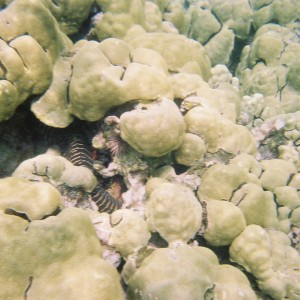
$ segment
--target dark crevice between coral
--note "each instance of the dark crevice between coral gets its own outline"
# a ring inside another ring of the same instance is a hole
[[[296,174],[299,174],[297,173],[293,173],[289,175],[286,185],[289,186],[289,185],[293,179]]]
[[[271,6],[274,0],[268,3],[266,3],[260,4],[262,5],[258,7],[256,11],[256,12],[263,8],[270,6]],[[252,5],[252,1],[248,0],[249,5],[252,9],[253,11],[254,9],[254,7]]]
[[[98,10],[96,4],[94,3],[91,8],[89,16],[86,19],[81,25],[79,29],[76,33],[67,36],[71,39],[71,40],[74,44],[75,43],[80,40],[84,39],[91,40],[97,40],[97,38],[92,31],[93,25],[93,18],[98,12]]]
[[[237,206],[241,205],[240,204],[245,198],[248,194],[246,192],[241,198],[235,205]]]
[[[283,128],[279,130],[274,130],[270,131],[266,137],[261,141],[258,147],[258,153],[261,155],[262,159],[266,159],[266,160],[270,159],[277,158],[279,154],[278,150],[279,146],[284,145],[288,142],[288,138],[286,138],[284,134],[285,132],[284,128]]]
[[[70,75],[69,79],[70,78],[67,83],[66,92],[66,103],[68,107],[70,104],[70,85],[73,74],[73,70],[74,68],[72,64],[71,66],[71,70]]]
[[[222,23],[219,19],[217,15],[212,11],[211,12],[211,13],[217,20],[220,24],[220,26],[219,30],[216,30],[218,31],[212,33],[204,43],[200,43],[203,45],[201,46],[204,46],[210,42],[213,38],[221,32],[223,28],[223,24]]]
[[[261,120],[263,123],[264,120],[261,116],[261,115],[263,112],[263,110],[261,111],[259,116],[254,115],[253,118],[253,119],[251,124],[253,128],[256,127],[255,124],[257,120]]]
[[[300,145],[300,138],[297,139],[293,142],[294,146],[299,147]]]
[[[158,248],[163,248],[168,247],[168,244],[165,239],[162,238],[158,232],[155,232],[151,233],[151,236],[149,240],[149,244],[153,244],[154,245]]]
[[[14,36],[10,39],[3,40],[8,44],[9,47],[9,43],[19,38],[20,37],[26,36],[30,36],[30,35],[27,31],[22,33],[21,33],[18,35]],[[12,48],[11,45],[10,47]]]
[[[206,247],[213,251],[217,256],[220,264],[226,264],[233,265],[233,264],[230,259],[230,256],[229,251],[230,245],[228,246],[213,246],[209,244],[201,234],[197,234],[195,239],[199,246]]]
[[[29,222],[33,221],[28,217],[26,213],[22,212],[20,212],[12,208],[8,208],[6,209],[5,209],[4,213],[8,215],[13,215],[21,218]]]
[[[54,6],[59,7],[59,5],[57,1],[55,0],[53,0],[51,1]]]
[[[241,55],[243,50],[245,46],[251,45],[254,39],[255,31],[253,24],[251,24],[248,36],[247,35],[247,39],[242,39],[235,36],[234,41],[234,45],[233,50],[230,56],[228,67],[229,71],[233,74],[235,74],[237,67],[241,60]]]
[[[184,0],[183,6],[185,10],[188,10],[190,6],[190,2],[188,0]]]
[[[176,174],[181,174],[187,172],[189,169],[190,168],[186,166],[181,164],[174,164],[173,167],[175,171]],[[172,154],[172,158],[174,155],[174,153],[170,153]],[[173,161],[174,161],[176,160],[173,158],[174,159]]]
[[[266,61],[262,58],[257,59],[254,63],[255,64],[250,65],[249,68],[250,69],[252,69],[257,65],[261,63],[265,65],[266,67],[267,65]]]
[[[28,69],[28,67],[24,60],[22,56],[19,52],[18,49],[17,50],[14,46],[13,48],[9,43],[9,47],[15,51],[18,55],[22,62],[25,68]]]
[[[49,217],[53,216],[57,216],[62,210],[62,208],[58,206],[56,209],[55,207],[55,209],[52,213],[48,214],[41,218],[43,219],[40,220],[43,220]]]
[[[33,276],[29,276],[28,280],[28,284],[25,290],[24,295],[24,299],[27,300],[28,298],[28,293],[32,285],[33,281]]]
[[[119,79],[121,81],[123,81],[126,73],[126,69],[125,68],[121,66],[123,69],[123,71]]]
[[[17,108],[13,116],[8,120],[0,122],[0,146],[1,150],[0,161],[0,178],[10,177],[12,173],[22,161],[43,153],[48,149],[44,132],[41,128],[41,123],[30,110],[31,101],[36,96],[30,97],[22,104]]]
[[[5,79],[6,81],[7,73],[7,69],[4,64],[3,64],[1,60],[0,61],[0,68],[3,70],[4,74],[3,78],[0,79]]]
[[[243,186],[247,184],[247,182],[244,182],[239,185],[233,190],[231,195],[229,199],[228,198],[228,202],[232,202],[232,200],[236,192],[240,190]],[[241,198],[243,199],[245,195]],[[238,203],[239,203],[242,201],[240,200]],[[225,199],[224,199],[225,201],[227,200]],[[239,204],[234,204],[237,205]]]
[[[206,230],[208,226],[208,222],[207,207],[207,202],[205,201],[200,201],[200,203],[202,207],[202,219],[201,230],[200,228],[201,233],[204,233]]]
[[[216,285],[214,284],[211,285],[213,286],[208,287],[205,292],[203,298],[204,300],[208,300],[213,299],[214,295],[214,290]]]
[[[275,97],[278,98],[279,98],[279,102],[282,102],[282,93],[284,88],[286,87],[287,83],[286,81],[285,84],[281,87],[280,87],[276,93]],[[276,78],[277,83],[276,81],[278,87],[280,86],[279,81],[278,75]]]

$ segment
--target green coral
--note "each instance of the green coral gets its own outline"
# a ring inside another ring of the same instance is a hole
[[[95,121],[101,119],[108,110],[116,106],[121,105],[131,100],[154,100],[161,97],[173,98],[173,92],[171,86],[168,82],[166,70],[166,65],[162,57],[157,53],[153,51],[139,49],[132,52],[130,46],[122,40],[114,39],[108,39],[101,43],[93,41],[84,43],[78,47],[78,51],[72,59],[74,62],[72,68],[72,73],[69,90],[69,105],[66,109],[72,114],[79,118],[91,121]],[[90,106],[85,106],[87,101]]]
[[[282,0],[278,0],[272,1],[268,0],[266,1],[262,1],[252,0],[251,2],[253,6],[254,10],[253,15],[253,23],[256,29],[257,28],[261,27],[263,24],[270,23],[273,21],[278,22],[281,26],[289,23],[296,19],[299,14],[300,10],[299,2],[295,0],[290,1]]]
[[[197,106],[188,111],[184,118],[186,123],[188,132],[199,135],[205,142],[207,146],[208,152],[215,152],[220,149],[224,150],[228,152],[237,154],[241,152],[245,153],[254,154],[256,151],[256,147],[254,139],[250,132],[244,126],[238,125],[223,116],[216,110],[212,108]]]
[[[274,299],[281,299],[285,297],[289,299],[297,299],[299,291],[299,276],[296,270],[300,263],[299,255],[295,249],[291,247],[289,238],[283,232],[272,230],[268,231],[257,225],[249,225],[233,242],[230,247],[230,254],[231,260],[243,266],[247,271],[252,273],[255,277],[261,290],[272,297]]]
[[[200,299],[204,299],[214,285],[211,279],[212,267],[215,261],[211,261],[209,256],[207,257],[200,250],[186,246],[182,246],[174,249],[166,248],[158,249],[144,259],[139,269],[131,277],[128,284],[129,286],[127,294],[129,299],[151,299],[155,298],[162,299]],[[179,273],[177,270],[181,270]]]
[[[9,211],[14,214],[25,214],[29,220],[37,220],[42,218],[55,212],[58,208],[62,208],[63,206],[59,192],[53,187],[50,184],[42,182],[32,182],[25,179],[19,178],[8,177],[0,180],[0,187],[1,191],[0,200],[0,210],[5,213]]]
[[[143,218],[133,211],[126,209],[121,209],[123,210],[118,210],[112,213],[110,218],[110,222],[112,226],[111,234],[108,243],[109,245],[114,247],[117,251],[121,253],[123,257],[127,257],[136,253],[142,248],[146,246],[150,237],[150,233],[148,229],[147,225]]]
[[[295,219],[296,212],[294,215],[294,210],[296,211],[297,209],[300,205],[300,198],[296,188],[295,188],[291,186],[280,186],[282,187],[277,187],[274,189],[274,193],[277,205],[279,206],[278,209],[279,229],[284,232],[287,233],[291,230],[290,229],[291,224],[299,225],[298,221],[294,221],[298,219],[296,217]]]
[[[122,113],[120,120],[121,137],[132,147],[146,156],[158,157],[167,154],[167,153],[176,149],[180,146],[183,141],[184,137],[185,126],[183,118],[178,108],[175,103],[168,99],[164,99],[155,103],[145,104],[141,103],[133,111]]]
[[[256,176],[237,166],[231,165],[215,164],[206,170],[206,171],[202,177],[202,182],[197,192],[200,199],[205,201],[214,200],[223,200],[230,201],[235,191],[246,183],[251,182],[259,184],[259,180]]]
[[[56,1],[46,0],[46,3],[51,12],[58,22],[61,30],[68,35],[76,33],[78,31],[82,24],[87,18],[90,12],[91,7],[93,3],[93,0],[87,0],[83,1],[77,0],[64,0]]]
[[[200,228],[202,220],[202,207],[197,199],[189,188],[171,183],[158,182],[156,186],[156,183],[150,193],[146,206],[146,216],[148,225],[151,231],[157,231],[169,244],[178,240],[187,241],[195,236],[196,233]]]
[[[55,186],[65,184],[70,187],[81,187],[89,192],[93,190],[97,184],[97,179],[89,169],[85,167],[81,166],[75,166],[63,157],[55,155],[49,154],[42,154],[33,158],[23,161],[16,169],[11,176],[18,178],[25,178],[29,180],[38,181],[45,181],[50,183]]]
[[[213,278],[215,286],[214,289],[214,300],[220,300],[225,298],[234,299],[244,299],[253,300],[258,299],[251,287],[248,279],[243,272],[236,268],[230,265],[225,264],[223,265],[219,265],[215,270]]]
[[[71,64],[69,60],[58,59],[56,63],[53,68],[53,79],[50,86],[44,94],[35,102],[31,106],[32,111],[38,119],[49,126],[57,127],[62,128],[67,127],[74,120],[73,116],[69,113],[68,108],[68,89],[69,83],[71,76]]]
[[[102,11],[103,12],[99,18],[96,23],[95,30],[97,37],[100,41],[112,37],[119,38],[123,38],[128,30],[135,25],[143,26],[145,23],[145,15],[144,10],[145,2],[141,0],[132,0],[128,1],[124,0],[115,0],[111,1],[103,0],[96,0],[97,5],[101,7]]]
[[[245,183],[239,190],[235,192],[231,200],[235,204],[241,209],[245,218],[247,224],[256,224],[261,226],[265,228],[278,228],[278,216],[277,207],[275,202],[273,193],[269,191],[264,191],[260,185],[252,183]]]
[[[207,248],[201,247],[191,247],[184,245],[179,245],[175,248],[163,248],[154,250],[150,255],[143,259],[140,266],[130,278],[128,284],[127,298],[132,299],[223,299],[229,297],[241,299],[257,299],[246,276],[238,269],[229,265],[219,265],[218,259],[214,253]]]
[[[171,33],[149,33],[141,32],[143,33],[129,35],[126,39],[130,45],[137,49],[139,47],[152,49],[159,53],[165,60],[168,66],[169,73],[188,73],[200,75],[204,80],[208,80],[211,75],[210,70],[210,61],[202,45],[191,39],[189,39],[185,36]]]
[[[57,216],[48,217],[44,220],[37,220],[30,223],[18,217],[5,214],[0,214],[1,230],[1,261],[0,282],[2,287],[0,293],[2,299],[19,299],[25,297],[29,299],[41,299],[45,297],[45,292],[52,299],[61,299],[62,295],[66,299],[75,299],[79,297],[83,299],[106,299],[121,299],[121,290],[116,270],[101,258],[102,251],[98,241],[93,227],[86,213],[77,208],[67,208]]]
[[[261,165],[251,156],[245,154],[236,157],[230,161],[229,165],[216,164],[206,170],[203,175],[201,184],[197,192],[201,201],[207,201],[208,208],[211,201],[218,200],[228,201],[232,205],[236,205],[242,213],[242,215],[247,225],[252,224],[256,224],[266,228],[278,228],[279,224],[277,205],[284,205],[279,202],[275,202],[276,198],[272,192],[275,189],[266,184],[266,178],[270,178],[270,174],[274,171],[264,172],[264,161],[261,162]],[[220,221],[220,224],[229,224],[229,222],[221,222],[222,217],[215,216],[216,222]],[[282,228],[286,233],[286,229],[287,224],[281,224]],[[218,211],[214,212],[212,209],[212,215],[217,214]],[[227,229],[226,234],[230,232],[230,229]],[[282,183],[283,187],[287,183]],[[209,213],[208,215],[208,225],[209,223]],[[289,218],[285,214],[285,219]],[[284,177],[284,172],[281,173]],[[278,183],[279,187],[282,184]],[[224,213],[224,218],[227,216]],[[266,161],[270,163],[273,161]],[[275,160],[273,162],[275,167]],[[272,183],[276,184],[274,180]],[[230,211],[228,206],[228,212]]]
[[[297,63],[299,60],[299,39],[296,28],[281,26],[277,24],[265,24],[256,31],[254,38],[253,43],[243,49],[240,62],[236,72],[241,81],[241,87],[244,93],[250,95],[257,93],[262,94],[265,98],[265,102],[261,116],[265,119],[281,113],[288,113],[298,111],[299,96],[297,92],[297,78],[298,70]]]
[[[178,163],[188,166],[191,166],[194,162],[203,158],[204,154],[206,151],[206,147],[205,143],[202,138],[194,134],[188,133],[186,133],[183,141],[179,148],[175,151],[175,158]]]
[[[0,299],[42,299],[46,297],[53,299],[120,299],[125,292],[130,299],[264,299],[299,299],[299,243],[296,239],[300,225],[300,181],[299,62],[299,1],[275,0],[204,1],[200,0],[135,0],[127,1],[29,0],[1,1],[0,5],[0,121],[9,119],[18,110],[13,119],[0,125],[2,157],[2,174],[11,175],[6,166],[19,164],[19,158],[30,152],[32,158],[21,163],[10,178],[0,179],[0,261]],[[65,128],[77,118],[101,128],[92,141],[95,156],[100,155],[99,172],[105,185],[112,182],[111,191],[123,199],[123,208],[110,215],[61,207],[66,193],[87,199],[97,183],[95,176],[84,167],[76,167],[62,157],[46,154],[36,156],[33,146],[41,147],[42,141],[35,141],[35,132],[19,129],[33,123],[22,116],[30,104],[35,117],[47,125]],[[123,282],[122,292],[117,271],[102,259],[102,255],[119,269]],[[71,34],[74,46],[66,34]],[[248,271],[251,285],[245,275]]]
[[[30,5],[24,0],[13,1],[6,9],[0,11],[0,34],[1,38],[0,49],[1,47],[0,55],[1,63],[0,72],[1,76],[0,109],[0,121],[5,120],[11,117],[18,106],[26,100],[30,96],[36,94],[41,94],[46,91],[50,84],[52,79],[52,67],[58,57],[69,49],[72,43],[60,30],[54,18],[43,1],[31,1]]]
[[[207,223],[203,235],[206,241],[210,244],[214,246],[221,246],[230,245],[235,238],[245,229],[246,225],[245,217],[240,209],[232,203],[224,201],[211,200],[206,203]]]
[[[274,159],[270,160],[263,160],[261,163],[263,170],[262,176],[260,178],[263,187],[268,190],[273,191],[275,188],[288,185],[290,180],[291,176],[297,173],[297,169],[295,165],[291,162],[280,159]],[[277,174],[278,175],[274,178],[273,174]]]

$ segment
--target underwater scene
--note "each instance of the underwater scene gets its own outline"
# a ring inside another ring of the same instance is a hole
[[[300,300],[300,0],[4,0],[0,1],[0,300],[284,300]]]

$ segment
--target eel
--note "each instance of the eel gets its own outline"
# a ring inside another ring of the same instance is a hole
[[[93,166],[93,157],[90,134],[94,130],[92,126],[82,121],[75,120],[71,125],[64,129],[48,128],[46,129],[47,133],[47,139],[50,145],[57,145],[60,149],[63,156],[76,166],[82,166],[91,170],[98,179],[98,184],[90,194],[92,199],[96,203],[99,212],[106,212],[110,213],[120,208],[121,206],[121,202],[113,197],[101,184],[99,178],[99,174],[95,170]]]

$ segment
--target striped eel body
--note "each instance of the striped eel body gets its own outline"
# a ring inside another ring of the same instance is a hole
[[[93,167],[92,149],[91,142],[87,136],[86,132],[87,130],[86,126],[82,123],[78,122],[73,122],[68,128],[64,129],[55,129],[51,130],[50,136],[50,140],[52,144],[56,144],[60,147],[63,156],[76,166],[82,166],[87,168],[93,172],[97,177],[99,176],[95,171]],[[91,193],[92,200],[96,203],[99,212],[106,212],[110,213],[120,208],[122,203],[116,199],[106,190],[101,185],[99,181],[97,185]]]

